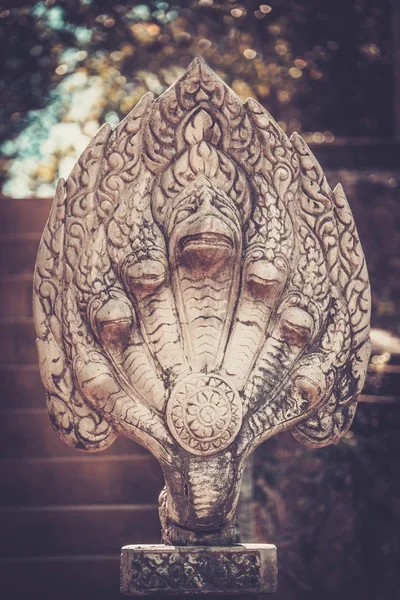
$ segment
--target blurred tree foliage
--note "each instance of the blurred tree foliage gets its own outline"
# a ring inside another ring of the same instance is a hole
[[[265,4],[251,0],[240,3],[227,0],[184,0],[113,3],[107,0],[53,0],[26,2],[14,0],[8,7],[0,9],[0,54],[2,61],[0,72],[0,123],[3,176],[8,178],[4,191],[11,195],[51,195],[58,176],[67,174],[77,156],[102,122],[116,123],[131,110],[148,89],[159,95],[179,76],[195,56],[202,56],[243,99],[252,95],[268,108],[286,131],[314,132],[312,138],[316,142],[331,142],[338,136],[390,136],[392,127],[391,100],[392,96],[390,26],[390,0],[270,0]]]

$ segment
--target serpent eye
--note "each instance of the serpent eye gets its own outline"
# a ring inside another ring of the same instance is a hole
[[[131,308],[126,302],[113,298],[103,304],[98,310],[94,316],[95,324],[95,328],[98,336],[104,344],[107,344],[117,349],[121,350],[127,346],[130,341],[132,328],[134,323],[134,316]]]
[[[280,326],[280,333],[281,337],[286,343],[302,348],[308,343],[311,338],[313,321],[311,316],[305,310],[295,307],[290,307],[282,312]]]
[[[234,219],[235,217],[235,213],[233,209],[227,204],[228,203],[217,196],[213,199],[212,205],[223,215],[229,218],[230,219]]]
[[[197,211],[197,207],[195,203],[190,203],[192,204],[186,204],[177,212],[175,220],[175,225],[185,220],[192,215]]]

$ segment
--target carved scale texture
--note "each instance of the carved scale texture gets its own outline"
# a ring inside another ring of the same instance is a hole
[[[364,380],[369,354],[370,291],[365,261],[349,205],[340,185],[332,192],[319,165],[303,140],[296,133],[289,140],[266,110],[253,99],[243,102],[201,61],[196,58],[181,79],[156,100],[148,93],[112,133],[107,125],[99,131],[79,160],[65,184],[61,179],[38,253],[34,287],[34,310],[41,372],[52,422],[64,441],[85,450],[102,450],[121,432],[144,445],[161,461],[167,481],[162,503],[164,527],[213,528],[216,518],[220,529],[232,520],[245,458],[256,445],[278,432],[289,428],[299,441],[315,447],[335,442],[350,426]],[[184,505],[175,500],[186,484],[188,491]],[[208,483],[205,493],[199,487],[206,474]],[[171,474],[181,472],[181,481]]]

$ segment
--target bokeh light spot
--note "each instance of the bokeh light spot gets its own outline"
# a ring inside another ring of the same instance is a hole
[[[68,66],[65,64],[61,64],[55,69],[55,73],[58,75],[63,75],[67,73],[68,71]]]
[[[302,72],[299,68],[295,67],[293,67],[289,69],[289,74],[292,78],[297,79],[301,77],[302,76]]]
[[[249,60],[253,59],[256,57],[257,53],[255,50],[248,48],[249,49],[245,49],[243,52],[244,57]]]

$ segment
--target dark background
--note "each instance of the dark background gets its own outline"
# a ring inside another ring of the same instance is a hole
[[[287,132],[301,131],[323,166],[332,186],[341,180],[349,199],[369,265],[373,302],[373,352],[367,380],[352,429],[337,445],[317,451],[307,450],[286,433],[260,446],[254,458],[253,540],[277,543],[280,567],[278,600],[392,600],[400,597],[400,401],[399,254],[400,112],[400,2],[385,0],[268,0],[268,4],[204,0],[189,2],[109,2],[97,0],[51,0],[25,3],[17,0],[0,6],[0,163],[3,195],[0,199],[0,390],[0,598],[10,599],[118,599],[118,554],[123,543],[158,542],[157,496],[163,482],[156,460],[130,440],[120,438],[110,449],[98,455],[85,455],[64,445],[52,431],[45,408],[44,392],[39,379],[31,311],[31,280],[36,251],[58,177],[78,157],[77,138],[84,142],[106,120],[114,124],[123,117],[149,88],[159,94],[200,54],[242,98],[253,96],[266,106]],[[78,80],[82,94],[96,90],[97,99],[85,113],[75,109],[84,96],[73,95]],[[56,124],[64,126],[56,136]]]

